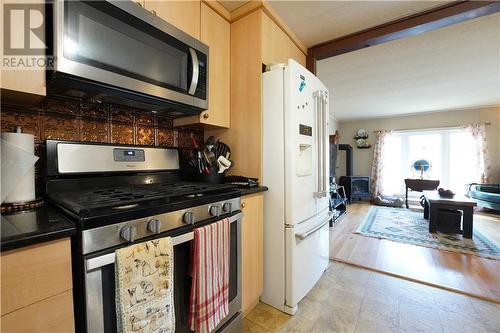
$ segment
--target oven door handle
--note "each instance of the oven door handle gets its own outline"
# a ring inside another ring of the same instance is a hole
[[[86,271],[89,272],[107,265],[115,263],[116,256],[114,252],[104,255],[98,257],[85,260],[86,267]],[[190,241],[195,237],[193,231],[188,233],[177,236],[171,238],[172,245],[174,246]],[[240,212],[236,214],[229,217],[229,222],[232,223],[239,220],[243,219],[243,214],[244,213]]]

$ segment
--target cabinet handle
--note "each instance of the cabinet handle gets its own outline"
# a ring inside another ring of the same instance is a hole
[[[155,10],[151,10],[151,13],[156,16],[157,16],[157,14]]]
[[[241,202],[241,207],[244,208],[246,207],[246,202]]]
[[[208,113],[204,113],[203,116],[204,119],[208,119],[209,118],[209,114]]]
[[[142,4],[138,1],[136,1],[136,4],[140,7],[142,7]]]

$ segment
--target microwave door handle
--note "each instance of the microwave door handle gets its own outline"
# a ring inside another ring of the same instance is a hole
[[[189,47],[190,57],[191,55],[192,71],[192,76],[191,81],[188,92],[190,95],[194,95],[196,91],[198,83],[199,73],[199,62],[196,51],[194,49],[190,48]]]

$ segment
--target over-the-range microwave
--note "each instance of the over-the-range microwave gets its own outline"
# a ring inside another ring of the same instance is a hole
[[[173,115],[196,114],[208,108],[208,69],[209,47],[198,40],[180,30],[134,2],[121,0],[117,1],[102,0],[98,1],[58,0],[53,2],[48,25],[53,27],[50,43],[54,57],[54,69],[48,72],[48,85],[49,93],[59,94],[94,100],[165,112]]]

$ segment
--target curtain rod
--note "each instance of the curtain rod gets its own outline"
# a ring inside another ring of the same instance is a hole
[[[397,132],[401,132],[420,131],[429,131],[436,130],[455,129],[462,128],[463,125],[454,125],[454,126],[434,127],[423,128],[407,129],[398,129],[392,130],[390,131]],[[491,125],[493,123],[489,122],[485,122],[484,125],[487,126]],[[380,131],[374,130],[373,133],[376,133]]]

